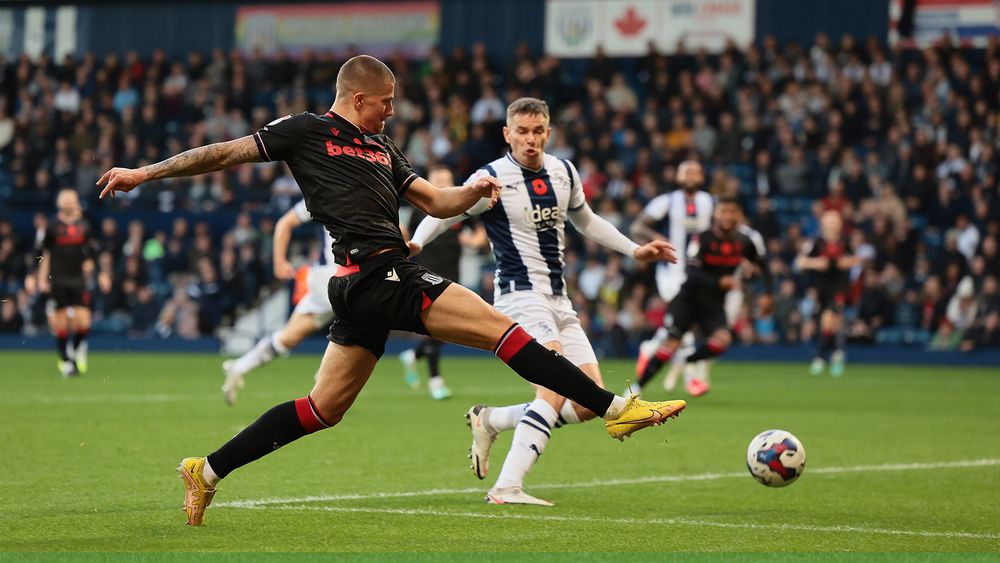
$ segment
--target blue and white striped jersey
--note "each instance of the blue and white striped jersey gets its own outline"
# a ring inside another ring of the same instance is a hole
[[[503,185],[499,201],[491,208],[487,208],[488,200],[483,200],[468,211],[465,215],[479,215],[486,229],[496,260],[495,295],[519,291],[533,291],[554,295],[565,295],[564,263],[565,224],[568,211],[580,209],[586,204],[580,176],[573,164],[548,154],[544,155],[544,165],[539,171],[521,167],[509,153],[505,156],[486,165],[473,174],[466,183],[474,182],[484,175],[495,176]]]
[[[681,272],[685,271],[687,249],[692,237],[709,229],[711,225],[714,201],[708,192],[698,190],[690,200],[682,189],[654,197],[645,207],[644,214],[657,221],[657,228],[677,250],[678,261],[674,264],[662,262],[657,266],[661,268],[676,269]]]
[[[327,229],[321,225],[317,224],[316,226],[322,246],[322,251],[317,262],[313,265],[322,266],[334,266],[336,263],[333,253],[333,241]],[[312,216],[306,208],[305,199],[298,202],[293,208],[297,217],[303,225],[313,221]]]

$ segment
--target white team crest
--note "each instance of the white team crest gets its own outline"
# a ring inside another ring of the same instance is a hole
[[[422,275],[420,278],[432,285],[436,285],[441,283],[445,280],[442,277],[428,272]]]

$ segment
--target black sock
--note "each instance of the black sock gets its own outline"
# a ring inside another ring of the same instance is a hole
[[[673,356],[673,352],[660,348],[648,362],[642,373],[638,376],[638,383],[641,388],[648,384],[665,364],[671,360]]]
[[[823,332],[825,333],[821,333],[819,349],[817,353],[817,357],[824,360],[828,359],[829,355],[833,350],[834,344],[834,338],[833,333]]]
[[[56,345],[59,356],[62,361],[69,361],[68,344],[69,339],[67,332],[60,332],[62,331],[56,333]]]
[[[307,397],[277,405],[266,412],[213,453],[208,456],[208,460],[214,472],[222,479],[234,470],[250,463],[312,432],[331,426],[319,417],[310,398]]]
[[[427,359],[430,377],[433,378],[440,376],[440,354],[441,342],[435,339],[426,339],[418,348],[418,357],[423,357]]]
[[[845,351],[846,343],[846,332],[842,329],[836,333],[834,347],[834,351],[841,352]]]
[[[687,362],[695,362],[713,358],[722,354],[726,348],[713,339],[708,339],[698,344],[694,352],[684,360]]]
[[[517,324],[513,324],[504,334],[494,351],[496,355],[524,379],[546,388],[572,400],[590,410],[599,416],[605,415],[616,395],[601,388],[574,365],[561,355],[542,346]]]
[[[89,334],[89,331],[76,331],[73,336],[73,347],[76,351],[81,349],[81,344],[85,342]]]

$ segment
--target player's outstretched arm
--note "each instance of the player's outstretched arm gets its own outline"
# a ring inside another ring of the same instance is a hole
[[[639,245],[618,231],[616,227],[606,220],[593,212],[589,205],[585,204],[580,209],[569,211],[568,216],[569,220],[580,233],[606,247],[643,262],[657,261],[661,260],[675,263],[677,259],[673,245],[663,240],[652,240],[646,244]]]
[[[444,188],[439,188],[423,178],[418,178],[411,183],[405,194],[405,199],[431,217],[446,219],[459,215],[473,207],[480,199],[489,198],[491,207],[499,198],[501,185],[499,181],[489,175],[478,179],[471,184]]]
[[[163,161],[136,169],[113,168],[105,172],[97,182],[98,186],[104,186],[100,195],[102,199],[110,194],[113,198],[117,192],[128,192],[145,182],[165,178],[191,176],[219,170],[247,162],[259,162],[263,160],[252,136],[246,136],[235,140],[212,144],[188,150]]]
[[[480,215],[492,208],[494,202],[489,198],[481,198],[478,202],[461,215],[445,219],[428,216],[424,218],[415,230],[411,238],[407,243],[410,249],[410,256],[414,256],[420,253],[424,247],[450,228],[468,217]]]

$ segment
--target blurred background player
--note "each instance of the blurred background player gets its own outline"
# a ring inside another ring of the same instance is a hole
[[[804,245],[795,263],[799,270],[813,271],[813,283],[817,290],[819,298],[819,342],[816,354],[810,366],[810,374],[821,375],[829,358],[831,375],[837,377],[843,375],[845,364],[845,347],[844,312],[850,288],[850,271],[859,261],[843,231],[843,220],[841,214],[834,210],[828,210],[821,217],[821,231],[820,236]]]
[[[92,254],[90,226],[83,217],[79,197],[75,190],[65,189],[58,193],[56,202],[57,212],[56,219],[47,226],[41,246],[42,254],[38,272],[39,293],[51,295],[47,306],[49,324],[56,338],[60,372],[65,378],[87,372],[87,338],[91,325],[90,295],[87,289],[87,281],[94,269]],[[72,343],[68,340],[72,332]]]
[[[697,325],[705,337],[684,360],[690,363],[720,356],[731,344],[732,338],[724,306],[725,294],[738,286],[737,276],[743,271],[744,260],[758,266],[769,292],[770,276],[755,243],[739,229],[743,211],[737,199],[721,199],[715,207],[713,227],[693,239],[688,248],[687,277],[675,299],[669,304],[668,338],[648,362],[639,377],[639,386],[644,388],[666,362],[670,361],[679,348],[683,335]]]
[[[668,390],[673,390],[682,367],[685,375],[685,387],[692,396],[700,396],[706,394],[710,389],[710,372],[715,359],[710,359],[689,363],[675,356],[665,380],[664,387]],[[734,287],[725,294],[724,301],[724,308],[728,326],[734,326],[740,314],[748,292],[742,281],[758,273],[757,265],[744,261],[734,274]],[[762,235],[757,231],[744,222],[738,228],[740,233],[748,238],[753,242],[762,263],[765,259],[766,251],[766,246]],[[760,295],[763,304],[770,306],[773,302],[767,294]],[[685,340],[693,334],[689,332],[685,336]]]
[[[263,337],[247,352],[238,358],[225,361],[222,366],[226,377],[222,390],[225,401],[230,405],[235,403],[238,391],[244,386],[244,376],[251,371],[269,363],[276,358],[285,356],[308,336],[328,326],[334,315],[327,294],[327,285],[337,267],[332,252],[333,243],[327,230],[319,226],[320,236],[323,245],[317,262],[311,266],[307,275],[307,292],[296,306],[284,327]],[[273,238],[273,260],[274,274],[279,279],[290,280],[295,278],[295,269],[287,257],[292,231],[299,226],[312,222],[312,216],[306,208],[305,200],[301,200],[276,222]]]
[[[509,105],[503,134],[511,149],[506,156],[482,167],[466,183],[472,183],[484,176],[494,176],[504,185],[499,201],[490,209],[488,200],[480,201],[461,216],[445,219],[426,218],[418,227],[409,245],[414,253],[467,216],[481,217],[497,260],[494,306],[512,318],[542,345],[563,355],[595,382],[603,384],[596,356],[565,289],[565,223],[567,218],[580,233],[610,249],[642,261],[670,259],[670,244],[658,239],[641,246],[618,231],[611,223],[594,213],[586,202],[581,179],[573,163],[543,152],[551,131],[548,104],[536,98],[520,98]],[[589,420],[596,414],[537,384],[534,402],[499,407],[473,406],[466,412],[473,437],[470,453],[474,475],[483,480],[488,472],[490,447],[500,431],[515,429],[512,444],[496,482],[485,497],[490,504],[529,504],[551,506],[551,502],[533,497],[523,491],[524,478],[543,453],[554,427]]]
[[[417,346],[403,351],[399,356],[404,368],[404,380],[412,388],[419,388],[420,378],[416,361],[424,358],[427,362],[429,374],[428,387],[431,397],[436,400],[442,400],[452,396],[452,391],[446,386],[440,371],[441,342],[431,337],[422,337]],[[430,270],[448,279],[459,280],[459,263],[462,251],[461,233],[462,229],[461,225],[456,224],[440,235],[438,243],[433,248],[421,253],[414,261]],[[437,186],[454,186],[454,177],[450,169],[443,165],[434,165],[428,171],[428,181]],[[415,207],[408,223],[408,232],[412,233],[421,220],[427,216]]]
[[[702,189],[705,179],[703,167],[697,160],[686,160],[678,167],[676,181],[680,189],[654,197],[632,223],[631,232],[638,241],[667,240],[678,250],[677,263],[657,263],[655,277],[657,290],[661,298],[668,304],[674,300],[686,278],[686,261],[685,250],[693,237],[710,229],[714,204],[712,196]],[[668,336],[666,327],[659,327],[652,338],[641,343],[635,374],[641,375],[653,354],[662,347]],[[671,391],[680,372],[687,364],[679,356],[672,365],[664,386]],[[694,334],[686,334],[683,341],[686,346],[694,346]],[[629,392],[638,392],[638,386],[633,386]]]

